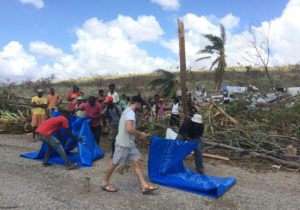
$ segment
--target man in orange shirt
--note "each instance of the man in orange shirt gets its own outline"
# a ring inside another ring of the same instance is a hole
[[[77,97],[79,96],[83,96],[83,93],[78,90],[80,90],[78,86],[77,85],[73,85],[73,91],[68,93],[67,99],[70,103],[69,106],[69,110],[72,111],[75,107],[77,105],[78,101]]]
[[[62,100],[59,94],[55,93],[55,92],[54,88],[50,88],[50,93],[47,97],[48,104],[48,108],[50,116],[51,118],[51,116],[54,111],[56,112],[59,110],[57,110],[59,105],[61,104]]]

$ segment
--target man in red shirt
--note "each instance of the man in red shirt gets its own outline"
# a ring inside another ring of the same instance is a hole
[[[43,159],[43,166],[47,166],[51,165],[48,161],[51,155],[52,151],[52,149],[55,149],[63,160],[65,165],[67,166],[67,170],[70,170],[75,168],[78,164],[79,163],[72,163],[67,156],[65,152],[61,143],[53,136],[51,134],[56,131],[59,137],[64,143],[67,147],[68,146],[68,142],[64,139],[62,135],[61,136],[60,128],[64,127],[66,131],[68,136],[69,136],[77,141],[82,141],[82,139],[74,136],[69,129],[68,119],[69,113],[68,111],[62,111],[62,116],[50,118],[42,123],[36,130],[36,134],[39,139],[44,142],[48,145],[47,150]]]
[[[73,91],[68,93],[67,99],[70,103],[69,106],[69,110],[73,110],[77,104],[78,102],[77,98],[78,96],[82,96],[84,94],[78,90],[80,90],[78,86],[77,85],[73,85]]]
[[[87,118],[92,119],[92,120],[90,124],[90,128],[98,145],[100,144],[100,138],[102,129],[101,128],[100,119],[102,111],[102,107],[100,103],[96,102],[96,98],[94,96],[90,96],[87,103],[81,104],[78,108],[74,109],[74,113],[75,112],[79,110],[85,110]]]

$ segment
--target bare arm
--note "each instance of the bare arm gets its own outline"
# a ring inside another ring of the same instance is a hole
[[[126,123],[126,131],[131,134],[137,136],[138,136],[143,139],[145,139],[147,136],[148,135],[144,132],[137,131],[134,127],[133,129],[133,121],[131,120],[127,120]]]
[[[80,138],[75,137],[69,129],[70,128],[65,128],[68,136],[76,140],[76,141],[80,141],[81,143],[82,139]]]
[[[68,142],[65,140],[61,134],[60,130],[58,130],[57,133],[60,139],[64,142],[66,146],[68,146]]]

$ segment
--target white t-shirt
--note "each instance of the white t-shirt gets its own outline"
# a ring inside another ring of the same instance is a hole
[[[119,101],[119,96],[117,92],[115,90],[113,94],[112,95],[109,91],[108,94],[109,97],[110,95],[113,99],[113,103],[118,103]]]
[[[129,107],[125,109],[122,114],[119,122],[118,133],[116,137],[116,144],[123,147],[128,147],[130,148],[135,147],[135,136],[131,134],[126,131],[126,121],[131,120],[133,121],[133,128],[136,128],[136,125],[135,112]]]
[[[171,113],[174,114],[178,115],[179,113],[179,103],[175,104],[173,102],[172,109]]]

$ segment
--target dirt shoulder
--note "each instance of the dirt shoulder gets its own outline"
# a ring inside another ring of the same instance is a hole
[[[29,135],[8,135],[0,134],[0,208],[31,209],[168,209],[281,209],[298,209],[300,205],[300,173],[281,170],[259,170],[253,165],[249,168],[242,167],[234,162],[228,162],[209,159],[204,159],[207,174],[211,175],[236,178],[236,184],[218,200],[161,186],[158,192],[147,196],[141,194],[137,179],[130,164],[117,169],[111,180],[112,184],[120,190],[114,194],[101,191],[100,184],[106,169],[111,160],[109,146],[103,145],[104,151],[107,155],[103,158],[95,162],[93,168],[82,168],[72,171],[66,171],[63,166],[56,165],[45,168],[41,167],[41,162],[19,157],[23,153],[37,151],[40,147],[40,142],[32,143]],[[192,157],[185,160],[185,165],[193,170],[194,166]],[[147,171],[147,156],[143,155],[142,161],[143,169]],[[90,177],[90,191],[87,190],[85,177]]]

